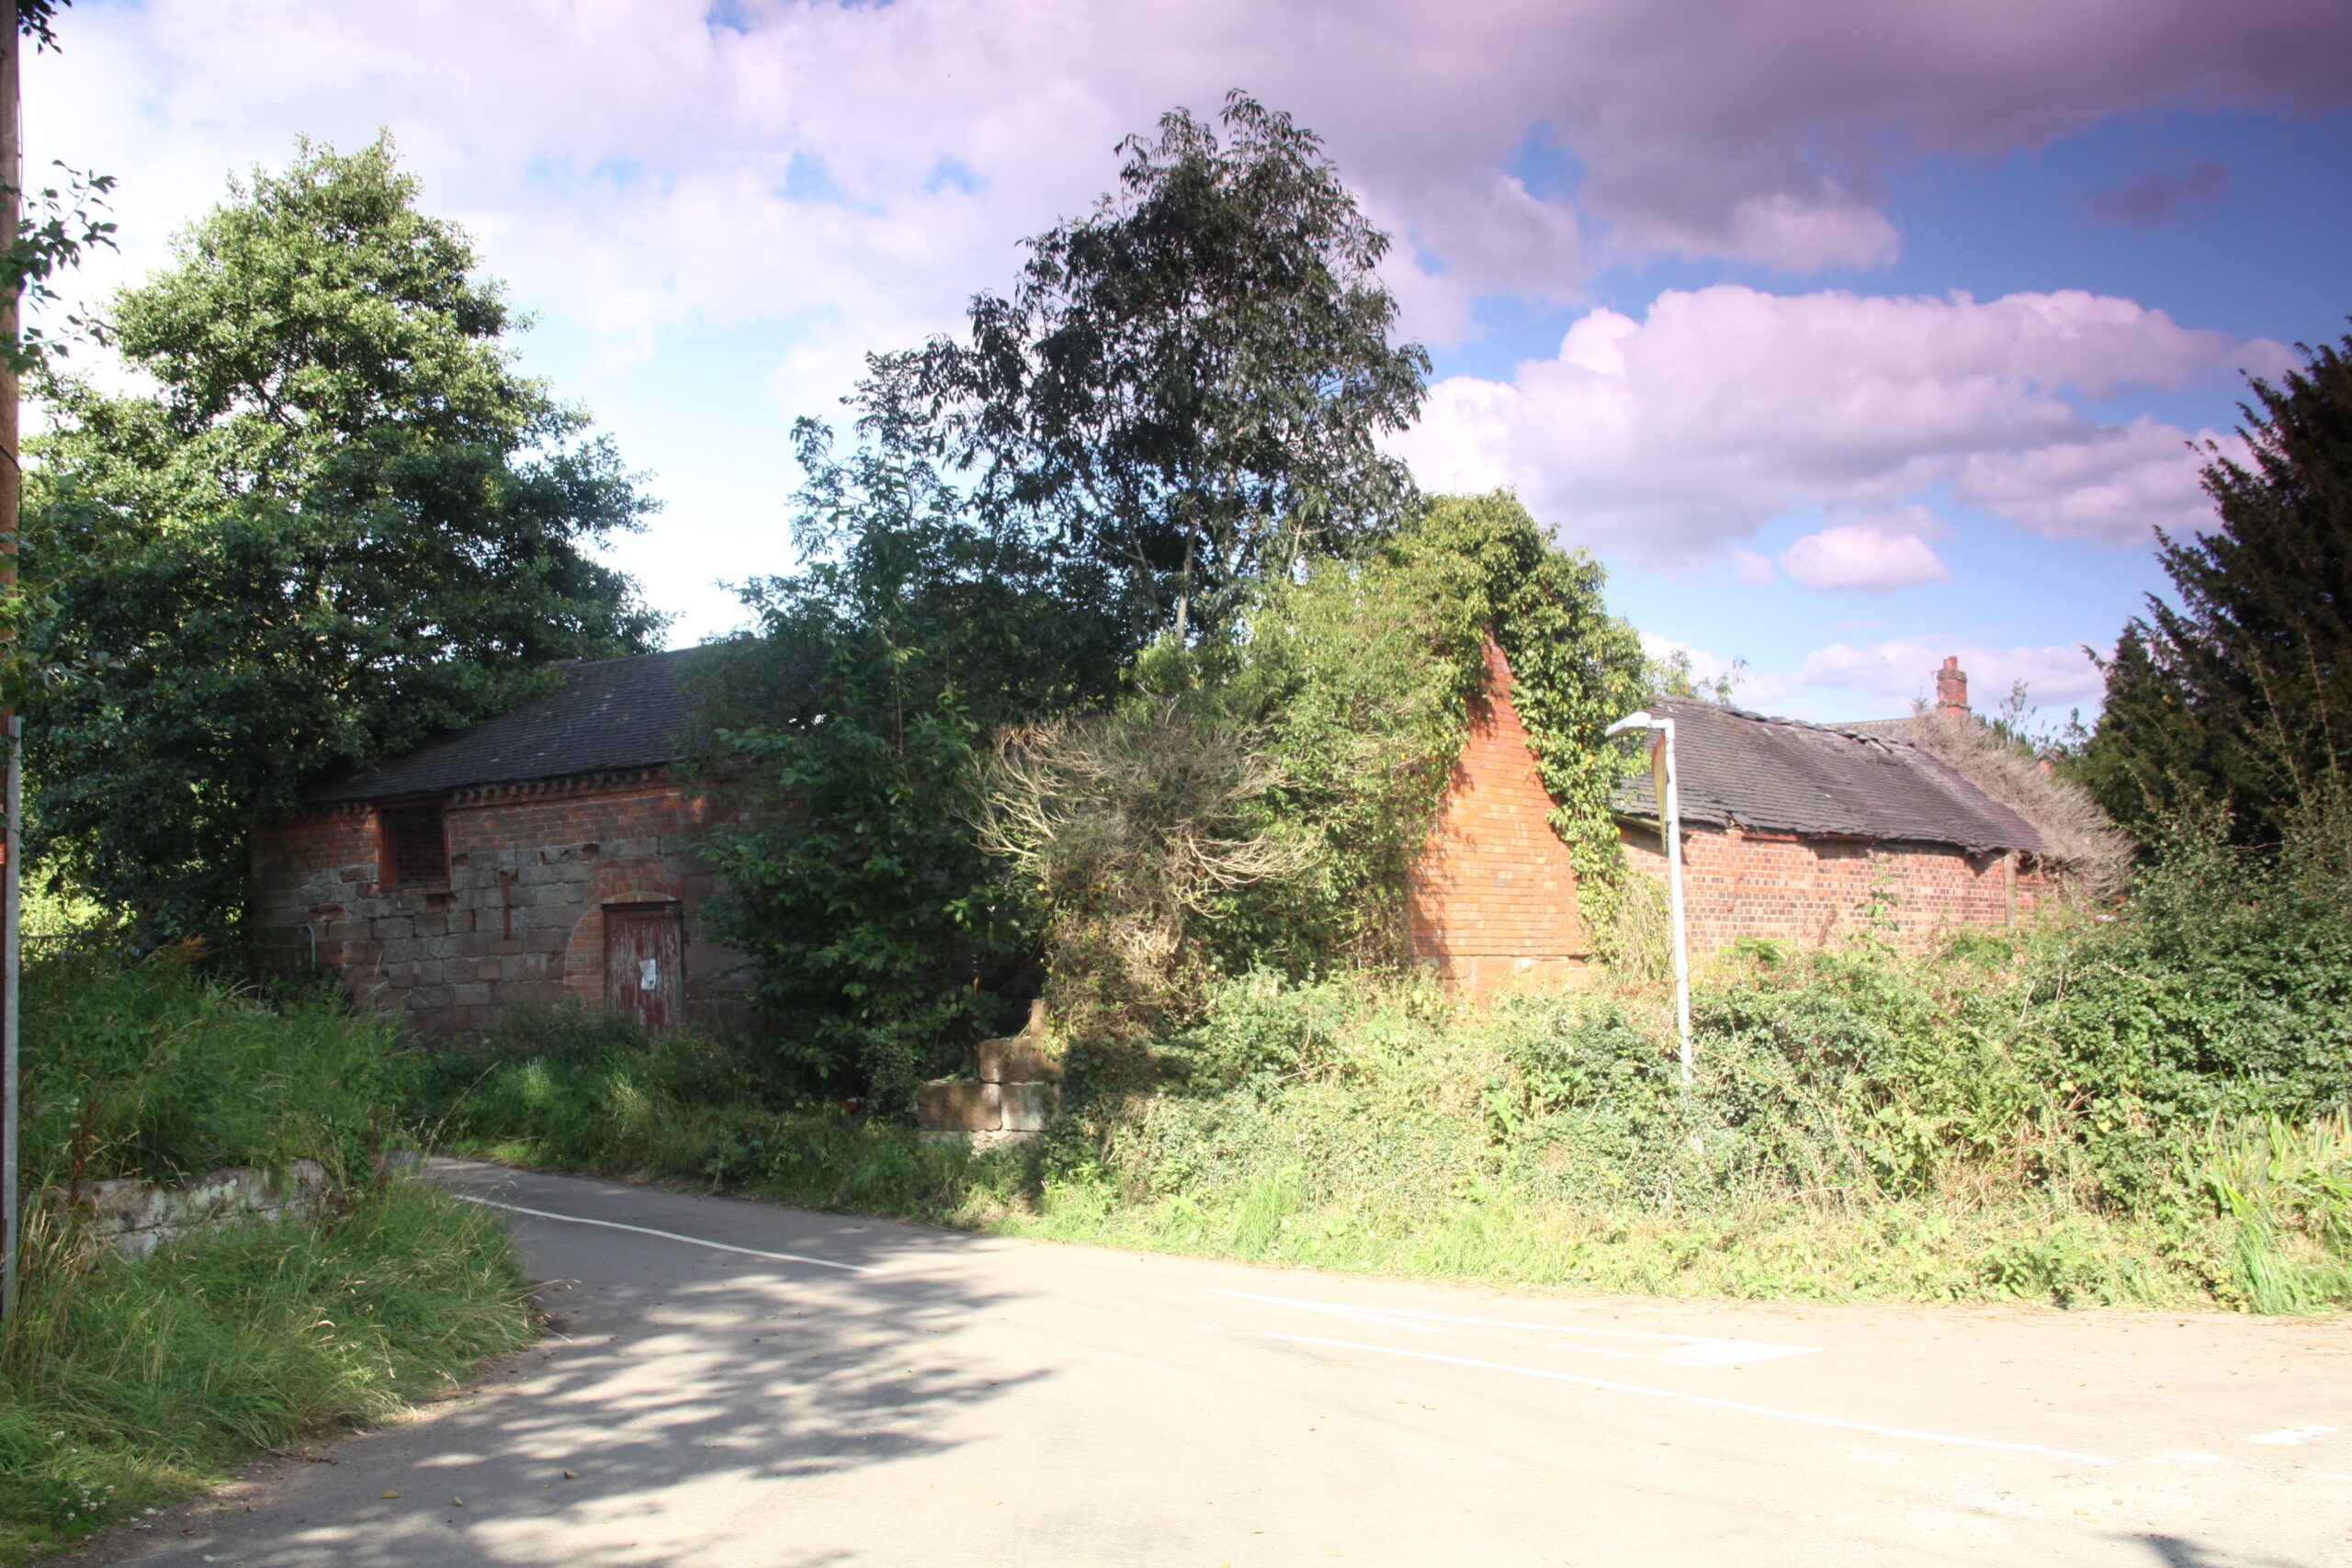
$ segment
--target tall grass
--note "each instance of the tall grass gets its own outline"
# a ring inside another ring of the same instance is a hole
[[[105,1519],[173,1499],[232,1473],[256,1450],[278,1449],[314,1427],[379,1420],[458,1377],[484,1355],[518,1347],[529,1337],[526,1285],[503,1227],[492,1216],[412,1181],[396,1181],[335,1213],[277,1224],[256,1222],[184,1237],[137,1261],[77,1259],[70,1237],[51,1228],[16,1315],[0,1334],[0,1560],[19,1560],[29,1548],[74,1539]]]
[[[526,1285],[504,1230],[493,1218],[413,1181],[379,1179],[378,1155],[396,1123],[394,1086],[405,1065],[391,1027],[316,998],[272,998],[209,984],[168,954],[136,964],[85,952],[43,959],[28,968],[24,1007],[27,1190],[119,1175],[169,1179],[224,1166],[281,1168],[299,1157],[321,1160],[335,1180],[298,1216],[187,1235],[134,1261],[93,1247],[77,1232],[70,1211],[32,1201],[19,1309],[0,1331],[0,1562],[75,1538],[104,1520],[190,1492],[314,1427],[377,1420],[530,1334]]]
[[[801,1100],[777,1089],[773,1061],[754,1041],[678,1031],[649,1038],[632,1021],[565,1009],[520,1010],[480,1042],[416,1051],[406,1118],[421,1137],[441,1147],[545,1167],[685,1179],[820,1208],[950,1224],[980,1224],[1003,1212],[1031,1181],[1023,1159],[976,1157],[960,1145],[925,1143],[896,1120]]]
[[[2020,944],[1972,936],[1925,960],[1871,948],[1803,953],[1756,945],[1718,964],[1698,990],[1699,1077],[1679,1085],[1664,997],[1640,986],[1463,1007],[1423,987],[1361,976],[1301,987],[1260,975],[1223,985],[1194,1025],[1157,1041],[1147,1064],[1074,1061],[1069,1121],[1039,1145],[982,1156],[923,1143],[902,1126],[761,1098],[757,1047],[542,1018],[444,1067],[464,1092],[426,1100],[457,1142],[526,1162],[681,1177],[811,1204],[1058,1237],[1348,1269],[1670,1293],[2202,1304],[2299,1312],[2352,1299],[2352,1141],[2339,1132],[2352,948],[2278,886],[2249,905],[2188,919],[2183,894],[2154,887],[2126,920],[2086,919]]]
[[[23,1006],[25,1117],[22,1133],[27,1188],[119,1175],[165,1179],[231,1166],[281,1168],[296,1158],[314,1158],[338,1173],[371,1166],[386,1133],[399,1034],[380,1017],[356,1013],[322,994],[273,998],[205,982],[168,951],[134,964],[96,950],[71,949],[27,965]]]

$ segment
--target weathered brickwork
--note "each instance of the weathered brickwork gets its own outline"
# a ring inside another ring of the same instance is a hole
[[[340,975],[354,997],[436,1033],[481,1029],[510,1005],[572,999],[595,1009],[605,1006],[605,909],[607,906],[676,903],[684,927],[684,1000],[689,1020],[731,1023],[741,1010],[741,958],[710,940],[703,907],[722,883],[693,852],[689,836],[705,824],[705,803],[651,771],[625,777],[460,790],[443,801],[448,850],[447,887],[387,887],[381,881],[377,810],[367,803],[325,807],[256,832],[252,846],[255,916],[281,951],[293,951]]]
[[[1874,925],[1898,945],[1917,951],[1964,928],[1996,931],[2028,923],[2055,890],[2044,871],[2013,852],[1973,855],[1949,845],[1822,840],[1686,824],[1684,838],[1685,898],[1690,942],[1695,953],[1713,953],[1748,936],[1815,946]],[[1621,831],[1631,867],[1662,882],[1668,873],[1659,834],[1627,826]]]
[[[1487,645],[1487,696],[1476,709],[1453,783],[1413,873],[1407,910],[1415,957],[1455,987],[1480,995],[1516,987],[1576,983],[1586,977],[1589,947],[1577,908],[1573,859],[1547,820],[1553,805],[1536,770],[1526,730],[1510,703],[1511,673],[1500,649]]]
[[[1572,858],[1547,821],[1553,805],[1540,780],[1524,728],[1510,703],[1511,675],[1503,654],[1489,644],[1487,699],[1478,707],[1452,785],[1414,871],[1408,912],[1415,956],[1459,990],[1477,997],[1518,986],[1578,984],[1589,978],[1589,945],[1580,919]],[[1705,954],[1750,937],[1814,946],[1873,925],[1904,948],[1917,950],[1964,928],[1999,931],[2026,924],[2056,895],[2056,883],[2030,857],[2013,852],[1974,855],[1948,844],[1826,839],[1685,824],[1685,890],[1692,948]],[[1667,870],[1657,832],[1624,824],[1620,832],[1633,869],[1663,881]]]

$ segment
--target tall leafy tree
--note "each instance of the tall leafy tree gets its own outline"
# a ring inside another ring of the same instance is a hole
[[[1216,128],[1179,108],[1160,119],[1158,136],[1123,141],[1120,187],[1086,214],[1028,241],[1029,257],[1011,294],[981,293],[970,303],[968,336],[874,359],[861,395],[865,430],[888,439],[934,439],[952,468],[974,469],[983,507],[1024,517],[1122,575],[1145,630],[1211,630],[1230,621],[1255,574],[1283,571],[1308,554],[1339,551],[1398,519],[1411,492],[1407,472],[1377,442],[1415,417],[1430,366],[1421,347],[1392,343],[1397,306],[1374,273],[1390,240],[1363,216],[1313,133],[1237,91],[1227,99]]]
[[[69,8],[74,0],[17,0],[17,17],[19,30],[23,35],[35,38],[42,48],[52,48],[55,44],[53,27],[57,12]]]
[[[755,964],[754,1001],[780,1029],[789,1069],[804,1087],[874,1095],[899,1110],[915,1083],[948,1066],[975,1032],[1005,1021],[1004,988],[1034,959],[1035,929],[971,828],[978,759],[990,729],[1011,717],[1089,700],[1114,676],[1121,651],[1107,579],[1089,563],[1040,548],[1025,530],[989,525],[929,465],[867,446],[838,457],[820,426],[802,425],[799,459],[811,479],[797,499],[796,542],[807,564],[799,573],[748,585],[760,632],[705,661],[703,678],[719,790],[749,808],[708,836],[705,852],[730,884],[718,912],[720,933]]]
[[[808,483],[797,503],[803,571],[752,585],[761,634],[712,667],[715,752],[750,812],[710,841],[733,891],[723,919],[730,941],[755,960],[758,997],[806,1080],[890,1101],[994,1021],[1037,951],[1037,921],[974,829],[978,763],[997,727],[1106,700],[1130,658],[1160,633],[1228,629],[1260,578],[1384,532],[1408,510],[1410,483],[1376,440],[1412,418],[1428,368],[1421,350],[1390,344],[1396,308],[1373,274],[1388,241],[1364,220],[1311,133],[1236,94],[1215,129],[1176,110],[1154,137],[1125,141],[1120,190],[1035,239],[1014,289],[973,299],[968,334],[871,360],[854,403],[861,440],[844,456],[812,421],[797,431]]]
[[[2220,514],[2217,531],[2182,540],[2161,536],[2160,557],[2178,603],[2149,597],[2147,615],[2130,623],[2108,668],[2104,712],[2078,765],[2084,781],[2118,820],[2142,829],[2182,812],[2222,812],[2235,841],[2275,843],[2310,809],[2352,806],[2352,336],[2339,346],[2304,347],[2305,364],[2276,385],[2256,378],[2245,412],[2251,467],[2216,452],[2202,475]]]
[[[175,265],[112,301],[111,340],[154,393],[113,397],[81,380],[51,383],[51,431],[37,445],[25,526],[26,575],[37,603],[27,649],[34,663],[79,672],[34,698],[28,726],[35,845],[48,866],[163,933],[228,919],[242,903],[244,834],[256,819],[291,807],[306,782],[393,752],[543,691],[552,661],[644,649],[661,623],[595,549],[650,511],[609,443],[514,367],[504,336],[516,323],[462,231],[416,209],[417,187],[382,140],[348,156],[305,143],[283,173],[258,172],[175,243]]]

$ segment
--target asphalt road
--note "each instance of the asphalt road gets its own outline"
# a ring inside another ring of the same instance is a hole
[[[2352,1326],[2206,1315],[1691,1303],[1481,1291],[1023,1243],[448,1161],[438,1174],[460,1190],[507,1205],[559,1333],[459,1398],[334,1450],[332,1462],[287,1463],[220,1500],[150,1521],[130,1561],[271,1568],[440,1568],[444,1565],[1185,1565],[1190,1568],[1349,1564],[1422,1568],[2090,1563],[2152,1568],[2325,1568],[2352,1563]]]

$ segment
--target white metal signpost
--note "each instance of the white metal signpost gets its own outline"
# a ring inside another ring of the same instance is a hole
[[[1661,815],[1663,846],[1667,861],[1682,1088],[1689,1089],[1693,1072],[1689,972],[1674,721],[1640,710],[1611,725],[1604,734],[1610,738],[1633,730],[1653,731],[1652,757],[1654,786]]]

